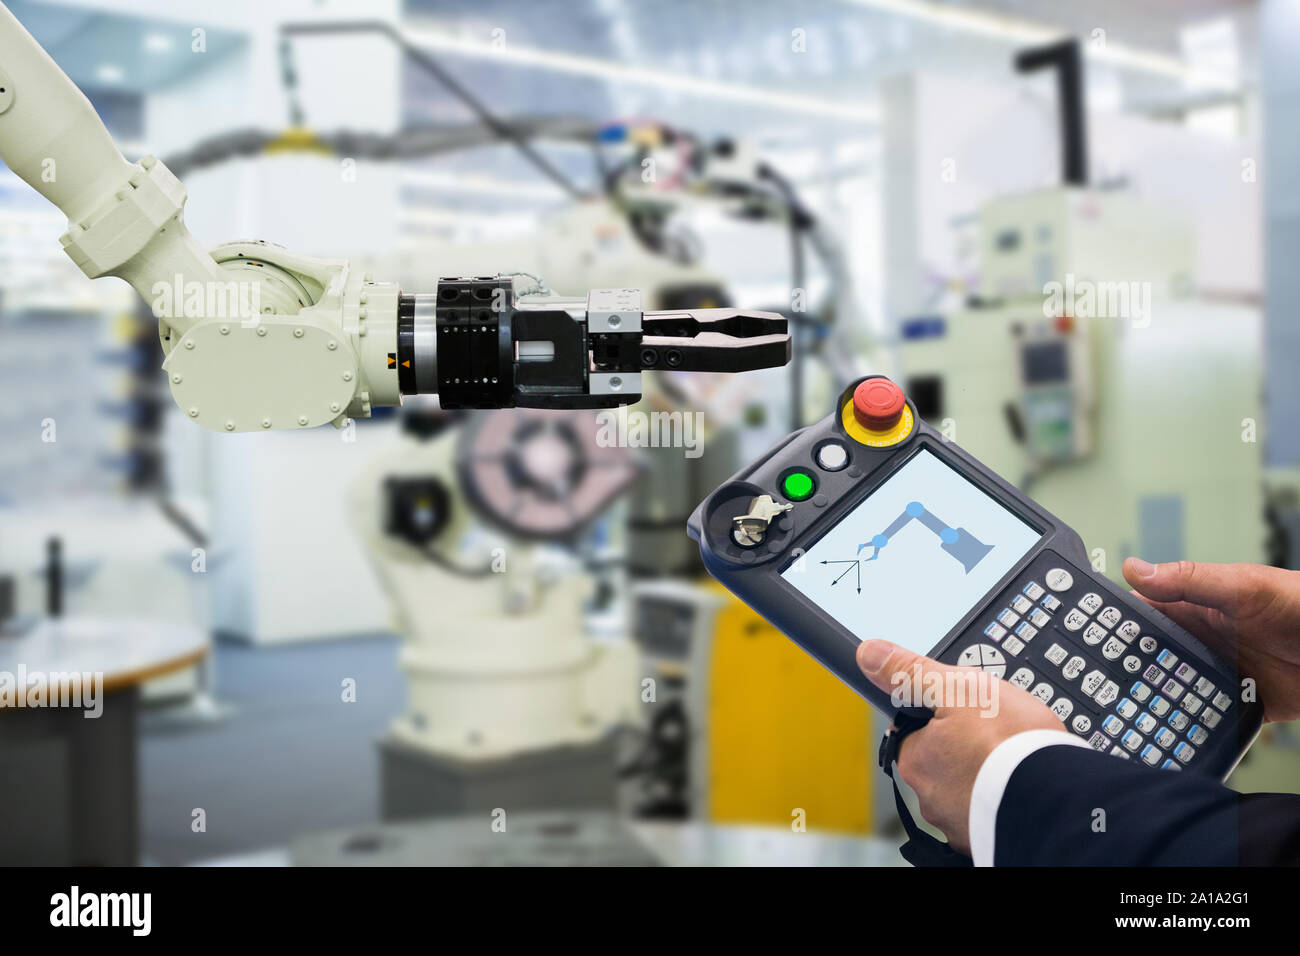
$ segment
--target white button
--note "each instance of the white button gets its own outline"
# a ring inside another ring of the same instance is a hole
[[[1117,711],[1124,719],[1132,719],[1137,710],[1137,706],[1130,699],[1126,698],[1115,707]]]
[[[1045,653],[1045,657],[1052,663],[1058,666],[1067,659],[1068,653],[1065,649],[1058,644],[1053,643]]]
[[[1037,697],[1045,704],[1051,701],[1054,694],[1053,688],[1045,682],[1041,682],[1030,692]]]
[[[1125,644],[1121,641],[1114,637],[1109,637],[1102,649],[1103,656],[1109,660],[1117,660],[1122,656],[1126,648]]]
[[[1183,686],[1171,678],[1162,686],[1162,693],[1166,695],[1171,701],[1177,701],[1182,694],[1184,689]]]
[[[1087,696],[1092,697],[1101,687],[1105,681],[1105,676],[1100,670],[1093,670],[1086,675],[1081,683],[1081,691]]]
[[[1138,673],[1141,669],[1141,660],[1135,655],[1129,655],[1124,659],[1123,664],[1124,669],[1130,673]]]
[[[1046,573],[1045,578],[1045,582],[1050,589],[1058,592],[1067,590],[1073,585],[1073,579],[1070,573],[1064,569],[1060,568],[1053,568]]]
[[[1139,636],[1139,627],[1134,621],[1126,620],[1120,626],[1117,631],[1118,635],[1125,641],[1130,642]]]
[[[1030,615],[1030,620],[1034,626],[1041,629],[1050,623],[1050,616],[1040,609],[1035,609]]]
[[[1013,656],[1018,655],[1024,648],[1024,643],[1016,637],[1008,636],[1001,643],[1002,649]]]
[[[1033,606],[1029,599],[1023,595],[1018,595],[1012,603],[1012,608],[1019,614],[1023,615],[1029,612]]]
[[[1192,728],[1188,733],[1188,737],[1194,745],[1201,746],[1208,738],[1208,734],[1205,729],[1197,725]]]
[[[1049,594],[1042,598],[1040,604],[1049,611],[1053,613],[1059,609],[1061,605],[1060,600],[1054,596]]]
[[[1205,677],[1200,677],[1194,685],[1195,692],[1203,698],[1208,698],[1212,696],[1215,690],[1215,685]]]
[[[1129,692],[1134,699],[1139,702],[1144,702],[1150,697],[1151,693],[1150,687],[1139,681],[1134,684]]]
[[[1093,592],[1089,592],[1082,597],[1079,602],[1079,607],[1089,614],[1095,613],[1102,606],[1102,598],[1097,594]]]
[[[1200,710],[1203,704],[1201,699],[1189,693],[1184,698],[1182,702],[1182,708],[1189,714],[1195,716]]]
[[[1148,713],[1144,713],[1139,716],[1135,722],[1136,727],[1142,734],[1148,734],[1152,732],[1158,724],[1157,720]]]
[[[1160,695],[1151,700],[1148,706],[1151,712],[1159,717],[1163,717],[1170,709],[1170,703]]]
[[[845,446],[837,442],[831,442],[822,446],[817,453],[817,463],[823,469],[829,471],[837,471],[845,467],[848,461],[848,454]]]
[[[1072,680],[1079,676],[1082,672],[1086,664],[1085,660],[1080,656],[1075,656],[1070,659],[1068,663],[1063,666],[1062,673],[1066,680]]]
[[[1063,623],[1067,630],[1072,631],[1078,631],[1087,621],[1087,617],[1076,609],[1072,609],[1068,613],[1065,618]]]
[[[1024,587],[1023,592],[1030,600],[1037,601],[1046,593],[1041,586],[1034,582],[1031,582]]]
[[[1038,635],[1038,630],[1027,621],[1023,621],[1016,628],[1016,635],[1023,641],[1028,642],[1033,640]]]
[[[1113,606],[1104,609],[1098,616],[1098,621],[1108,628],[1113,628],[1119,623],[1121,616],[1121,612]]]
[[[1091,730],[1092,724],[1090,718],[1084,714],[1080,714],[1075,716],[1072,722],[1072,727],[1077,734],[1086,734]]]
[[[1083,638],[1085,642],[1090,646],[1095,646],[1101,642],[1107,635],[1106,629],[1095,623],[1090,623],[1084,633]]]
[[[1110,755],[1119,757],[1127,760],[1131,759],[1128,753],[1122,750],[1117,745],[1110,750]]]
[[[1145,653],[1149,654],[1154,652],[1158,645],[1154,637],[1148,635],[1142,637],[1139,642],[1140,649]]]
[[[1213,698],[1213,705],[1221,711],[1226,711],[1233,701],[1226,693],[1220,692]]]
[[[1020,618],[1009,608],[1004,608],[1002,612],[998,615],[998,620],[1004,625],[1009,628],[1013,627],[1019,622]]]
[[[1009,679],[1010,683],[1022,689],[1028,689],[1033,682],[1034,676],[1032,672],[1027,668],[1021,666]]]
[[[1175,742],[1176,738],[1173,732],[1167,728],[1161,728],[1161,730],[1155,735],[1153,739],[1156,744],[1162,748],[1168,749]]]
[[[1219,724],[1221,717],[1219,713],[1212,709],[1207,707],[1201,716],[1201,719],[1208,728],[1213,729]]]
[[[1114,715],[1109,715],[1104,718],[1101,726],[1104,732],[1113,737],[1117,737],[1124,728],[1123,721]]]
[[[1190,684],[1197,676],[1195,669],[1191,667],[1190,663],[1185,661],[1175,669],[1175,676],[1185,684]]]
[[[1052,712],[1064,723],[1073,711],[1073,704],[1067,697],[1061,697],[1051,707]]]
[[[1094,698],[1095,702],[1102,706],[1107,706],[1118,698],[1119,692],[1119,686],[1113,681],[1106,681]]]

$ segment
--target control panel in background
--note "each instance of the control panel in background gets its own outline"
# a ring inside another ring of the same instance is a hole
[[[1094,431],[1092,419],[1093,403],[1092,363],[1086,326],[1063,314],[1053,319],[1041,319],[1012,327],[1019,351],[1020,383],[1019,415],[1027,455],[1033,463],[1071,461],[1092,452]]]

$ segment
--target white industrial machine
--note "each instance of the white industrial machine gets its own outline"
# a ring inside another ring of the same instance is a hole
[[[636,478],[639,470],[627,449],[598,445],[593,412],[518,409],[481,412],[455,424],[445,413],[415,410],[403,414],[403,438],[369,464],[354,484],[349,508],[395,615],[394,628],[406,638],[400,660],[408,682],[408,706],[382,745],[383,810],[392,819],[492,808],[615,807],[617,728],[635,722],[638,697],[636,657],[625,635],[593,636],[584,615],[592,597],[593,581],[575,548],[590,523]]]
[[[907,388],[925,419],[1077,527],[1093,547],[1094,566],[1117,579],[1123,557],[1134,553],[1151,560],[1261,561],[1265,550],[1262,460],[1255,435],[1261,426],[1260,318],[1251,307],[1197,299],[1191,281],[1193,250],[1191,231],[1176,216],[1123,194],[1066,186],[993,201],[980,215],[979,293],[964,311],[904,321],[901,354]]]
[[[1094,568],[1119,580],[1122,559],[1134,553],[1154,562],[1194,559],[1224,562],[1263,560],[1266,540],[1262,463],[1257,436],[1261,424],[1260,316],[1249,307],[1198,298],[1194,277],[1195,235],[1190,221],[1138,196],[1088,186],[1082,53],[1076,40],[1018,52],[1015,63],[1019,72],[1054,69],[1058,80],[1062,170],[1060,186],[994,199],[979,210],[978,285],[962,310],[904,321],[899,329],[906,386],[923,418],[1071,524],[1090,543]]]

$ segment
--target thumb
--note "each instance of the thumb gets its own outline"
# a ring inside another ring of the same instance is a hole
[[[911,680],[918,670],[921,677],[934,672],[965,671],[970,669],[953,667],[907,650],[885,640],[873,639],[861,643],[856,650],[856,660],[863,673],[880,689],[892,695],[905,678]],[[919,695],[912,698],[919,700]]]
[[[1230,612],[1235,610],[1240,598],[1242,584],[1239,566],[1189,561],[1182,561],[1153,564],[1131,556],[1123,563],[1123,575],[1130,585],[1142,596],[1160,603],[1186,602]]]

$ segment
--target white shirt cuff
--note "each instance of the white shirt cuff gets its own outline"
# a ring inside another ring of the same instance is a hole
[[[1003,741],[990,753],[979,770],[972,791],[969,816],[969,830],[972,859],[976,866],[992,866],[994,862],[996,818],[1002,797],[1011,776],[1023,760],[1031,754],[1046,747],[1057,745],[1073,745],[1091,749],[1087,743],[1079,737],[1065,730],[1035,729],[1016,734]]]

